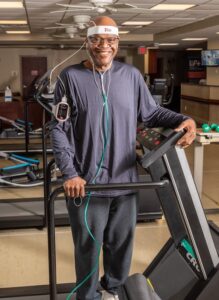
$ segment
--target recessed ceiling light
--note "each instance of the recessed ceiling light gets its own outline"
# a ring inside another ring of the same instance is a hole
[[[129,31],[119,31],[119,34],[125,34],[129,33]]]
[[[185,10],[195,6],[195,4],[159,4],[154,6],[150,9],[153,10]]]
[[[143,25],[141,26],[145,25],[148,25],[154,22],[152,21],[125,21],[127,22],[123,22],[122,25]]]
[[[6,31],[7,34],[30,34],[30,31],[26,30],[27,31],[22,30],[24,31],[16,31],[12,30],[14,31],[10,30],[12,31]]]
[[[174,46],[179,45],[179,43],[159,43],[159,46]]]
[[[209,39],[205,37],[201,38],[184,38],[181,40],[186,41],[201,41]]]
[[[0,1],[0,8],[23,8],[23,2],[21,1]]]
[[[187,48],[186,51],[199,51],[203,50],[203,48]]]
[[[27,24],[27,21],[25,20],[0,20],[0,24],[7,24],[12,25],[10,24],[14,25],[12,24],[17,25],[23,25]]]

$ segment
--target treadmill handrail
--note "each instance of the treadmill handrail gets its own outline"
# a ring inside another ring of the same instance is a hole
[[[53,191],[49,196],[47,205],[48,219],[48,245],[49,277],[50,299],[55,300],[57,299],[56,264],[56,260],[55,237],[55,231],[54,208],[54,200],[59,194],[64,193],[64,187],[60,186]],[[128,190],[133,189],[135,190],[140,189],[161,188],[165,187],[169,184],[169,180],[163,180],[158,182],[147,182],[125,183],[101,184],[97,185],[93,184],[89,185],[85,185],[86,191],[103,190],[116,189],[123,189]]]
[[[85,188],[86,192],[98,191],[103,190],[110,190],[114,189],[125,190],[133,190],[142,189],[161,188],[165,187],[169,184],[169,180],[166,179],[161,181],[155,182],[146,182],[126,183],[122,183],[102,184],[95,184],[85,185]],[[61,186],[57,188],[50,194],[49,201],[55,200],[55,199],[59,194],[64,193],[64,190],[63,186]]]

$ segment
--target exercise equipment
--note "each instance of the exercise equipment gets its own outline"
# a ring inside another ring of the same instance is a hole
[[[175,77],[174,79],[174,74],[170,74],[170,78],[169,80],[165,78],[155,78],[152,85],[150,87],[150,91],[154,99],[159,105],[164,106],[170,105],[173,99],[174,87]]]
[[[212,131],[219,132],[219,125],[215,123],[210,124],[210,125],[206,123],[203,123],[201,127],[203,132],[206,133],[207,133]]]
[[[56,274],[55,238],[54,213],[54,201],[57,196],[61,193],[63,193],[63,187],[59,187],[52,192],[48,200],[48,238],[49,260],[50,288],[50,299],[55,300],[57,299]],[[143,134],[142,138],[147,138],[154,143],[154,148],[156,148],[156,151],[148,151],[144,153],[143,158],[138,158],[144,168],[148,168],[150,164],[152,164],[170,148],[171,148],[184,133],[182,132],[170,132],[168,140],[157,131],[154,135],[152,130],[149,134],[144,134],[147,132],[143,130]],[[139,291],[134,294],[134,290],[130,293],[129,283],[126,282],[124,286],[119,291],[119,299],[123,300],[128,299],[147,299],[149,300],[156,299],[160,299],[155,292],[151,293],[151,290],[147,283],[145,278],[138,281],[137,278],[142,277],[142,275],[136,275],[128,280],[134,282],[135,290]],[[134,190],[143,188],[146,189],[156,188],[157,189],[163,189],[169,185],[169,179],[167,178],[163,179],[159,178],[159,180],[155,182],[146,182],[130,183],[99,185],[86,185],[86,192],[91,192],[94,190],[125,189],[130,189]],[[138,141],[142,144],[141,136],[142,132],[141,126],[138,130]],[[149,297],[150,293],[152,298],[145,298]],[[138,298],[136,298],[136,293],[138,294]],[[136,286],[139,281],[139,286]]]
[[[135,285],[135,291],[141,290],[143,283],[145,298],[149,300],[154,298],[146,298],[146,290],[148,291],[146,280],[148,278],[157,296],[164,300],[184,300],[199,299],[203,300],[206,294],[211,295],[209,299],[214,300],[218,299],[218,291],[216,282],[219,276],[219,259],[218,254],[219,240],[217,226],[213,234],[206,219],[187,161],[183,148],[173,147],[180,136],[170,130],[156,129],[149,129],[142,126],[138,128],[137,139],[141,144],[143,152],[142,156],[138,158],[140,164],[150,172],[153,181],[150,187],[154,184],[157,190],[163,211],[170,231],[171,237],[164,246],[149,266],[144,272],[145,280],[140,283]],[[49,218],[48,227],[49,259],[50,281],[50,298],[56,300],[56,280],[55,247],[54,217],[53,213],[54,199],[59,193],[63,192],[63,188],[61,187],[53,191],[49,200],[48,205]],[[104,189],[117,188],[121,189],[130,188],[134,188],[133,184],[111,184],[113,185],[87,186],[85,191],[91,191],[95,189]],[[119,292],[119,299],[136,299],[136,292],[128,296],[126,290],[127,282]],[[134,186],[139,188],[139,183],[135,183]],[[149,187],[147,182],[145,186]]]
[[[15,164],[8,166],[0,168],[0,186],[3,187],[7,186],[14,187],[32,187],[40,185],[44,184],[43,183],[43,179],[39,166],[40,162],[38,159],[34,159],[23,156],[16,154],[11,153],[11,154],[4,152],[0,151],[0,157],[6,160],[11,161]]]
[[[183,149],[175,147],[169,150],[159,159],[149,166],[149,170],[153,180],[158,180],[161,178],[170,178],[170,185],[156,192],[158,192],[164,214],[170,231],[171,237],[146,270],[145,269],[144,275],[149,278],[155,290],[162,300],[189,300],[194,299],[204,290],[206,285],[211,282],[213,274],[217,274],[218,270],[219,259],[216,246],[218,243],[214,242],[219,238],[216,233],[214,241],[201,204]],[[151,130],[142,128],[139,138],[143,145],[145,152],[156,150],[154,145],[155,139],[151,140],[146,133]],[[214,299],[218,299],[217,290],[211,291],[214,295]],[[147,166],[148,163],[143,158],[141,162],[143,166]],[[153,130],[149,135],[156,136]]]
[[[23,137],[25,134],[25,127],[26,125],[24,120],[19,119],[13,120],[0,116],[0,122],[4,123],[9,124],[13,127],[5,129],[0,133],[0,138],[12,138]],[[36,136],[40,136],[41,134],[41,128],[34,130],[33,129],[33,125],[31,122],[27,122],[28,134]]]

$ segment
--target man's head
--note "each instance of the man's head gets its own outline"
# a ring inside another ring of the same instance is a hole
[[[88,28],[87,35],[87,41],[86,46],[92,59],[95,66],[100,69],[105,70],[109,68],[113,59],[116,55],[118,50],[118,43],[119,39],[118,34],[118,28],[114,20],[106,16],[100,16],[92,21],[92,26]]]

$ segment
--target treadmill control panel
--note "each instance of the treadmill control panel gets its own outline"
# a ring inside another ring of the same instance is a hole
[[[137,140],[143,148],[143,153],[144,151],[143,157],[139,157],[138,160],[142,166],[143,168],[147,168],[149,166],[158,159],[160,158],[168,151],[174,146],[176,145],[176,143],[185,133],[186,132],[182,131],[177,132],[171,129],[165,128],[159,127],[161,128],[148,128],[143,125],[145,124],[141,124],[137,129]]]
[[[150,128],[142,127],[144,128],[139,127],[137,130],[137,139],[142,145],[143,146],[150,150],[151,150],[159,146],[166,138],[161,132],[163,130],[160,128]]]

